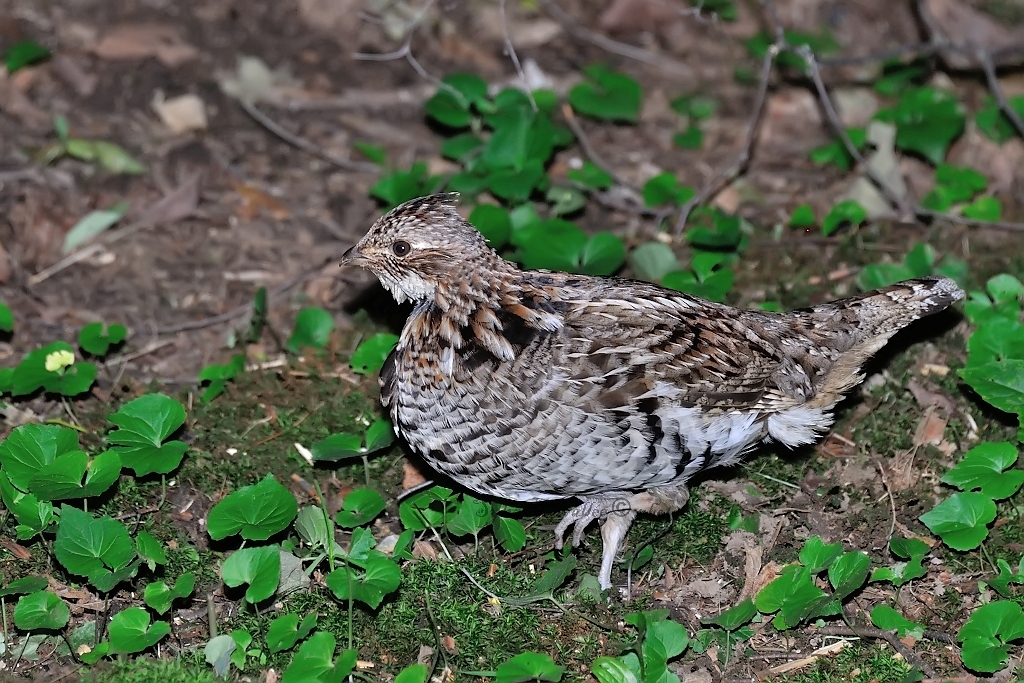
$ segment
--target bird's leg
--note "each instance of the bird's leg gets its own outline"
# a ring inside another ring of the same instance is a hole
[[[637,513],[666,514],[682,508],[688,501],[689,493],[685,484],[669,484],[625,497],[597,497],[588,499],[565,515],[555,530],[556,546],[560,550],[564,544],[564,536],[569,527],[573,526],[572,546],[580,545],[586,527],[593,521],[602,519],[601,528],[603,546],[601,567],[598,578],[602,589],[610,588],[612,566],[624,539]]]

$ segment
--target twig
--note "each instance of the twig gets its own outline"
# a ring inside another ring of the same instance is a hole
[[[819,629],[818,633],[823,635],[846,636],[854,636],[879,640],[883,640],[890,644],[896,651],[900,653],[911,666],[919,668],[929,679],[937,676],[936,671],[916,653],[901,642],[893,633],[870,627],[831,626]]]
[[[768,46],[763,63],[755,103],[747,127],[745,140],[743,146],[731,165],[719,171],[688,201],[680,208],[675,227],[675,235],[679,235],[685,227],[687,221],[694,208],[703,203],[726,183],[734,179],[744,170],[750,159],[752,149],[763,113],[772,67],[780,49],[778,43]]]
[[[689,66],[677,60],[625,43],[611,39],[604,35],[587,29],[580,25],[579,21],[566,12],[552,0],[540,0],[540,5],[549,16],[561,25],[570,35],[610,52],[676,73],[687,78],[693,78],[693,73]]]
[[[890,528],[888,534],[887,540],[891,540],[895,532],[896,520],[896,510],[894,497],[883,467],[881,463],[876,460],[875,465],[878,470],[890,504],[891,519]]]
[[[373,163],[356,161],[341,158],[329,153],[305,139],[291,133],[257,108],[254,104],[243,99],[237,99],[239,105],[254,119],[272,133],[286,142],[308,153],[343,169],[359,172],[377,172],[380,168]]]
[[[1024,138],[1024,122],[1007,100],[1000,86],[996,75],[995,68],[990,52],[984,49],[978,48],[975,55],[983,69],[989,89],[995,98],[1003,114],[1009,119],[1020,136]]]
[[[586,156],[592,163],[610,176],[616,184],[635,189],[627,182],[608,164],[600,157],[590,143],[570,104],[566,103],[562,105],[563,117],[577,139],[582,150]]]
[[[499,0],[499,12],[504,43],[505,52],[513,63],[520,80],[534,112],[538,112],[538,107],[515,49],[512,42],[508,27],[506,12],[506,4],[505,0]]]
[[[802,45],[795,50],[806,64],[808,73],[817,92],[819,100],[823,107],[827,118],[849,154],[862,168],[864,172],[892,204],[899,209],[900,220],[904,222],[910,222],[915,214],[914,208],[907,201],[905,197],[901,197],[894,193],[885,181],[863,157],[848,135],[821,77],[820,70],[815,55],[808,45]]]

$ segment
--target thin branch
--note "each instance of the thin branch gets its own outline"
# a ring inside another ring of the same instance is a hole
[[[587,136],[575,114],[572,106],[566,103],[562,105],[563,117],[575,136],[584,154],[593,164],[612,177],[615,183],[635,190],[633,186],[622,178],[614,169],[602,159],[590,143]]]
[[[779,44],[772,44],[767,49],[763,63],[754,105],[747,127],[745,140],[743,146],[731,165],[719,171],[688,201],[681,207],[676,221],[674,233],[678,236],[683,230],[690,215],[695,208],[705,202],[725,184],[735,179],[746,167],[749,162],[766,101],[772,67],[780,50]]]
[[[1001,111],[1009,119],[1020,136],[1024,138],[1024,122],[1007,100],[1000,86],[996,75],[995,68],[990,52],[980,48],[976,50],[975,55],[981,65],[984,72],[989,89],[995,98]]]
[[[827,118],[849,154],[862,167],[863,171],[891,203],[898,208],[902,222],[910,222],[916,212],[906,199],[897,195],[865,159],[850,138],[841,120],[821,77],[820,70],[815,55],[808,45],[802,45],[795,50],[806,64],[809,75],[814,85]]]
[[[539,111],[538,107],[511,39],[509,31],[506,13],[506,0],[499,0],[499,12],[504,42],[504,46],[505,52],[512,61],[533,110],[535,112]]]
[[[684,63],[648,50],[614,40],[600,33],[584,28],[577,19],[566,12],[552,0],[540,0],[540,5],[549,16],[561,25],[571,35],[579,39],[592,44],[609,52],[674,72],[689,78],[693,77],[692,69]]]
[[[937,676],[936,671],[915,652],[900,641],[893,633],[870,627],[831,626],[817,630],[821,635],[856,636],[862,638],[868,638],[885,641],[904,657],[909,665],[919,668],[929,679]],[[847,617],[848,622],[852,620]]]
[[[379,167],[372,163],[340,158],[325,151],[320,147],[305,139],[291,133],[281,126],[251,103],[243,99],[237,99],[240,106],[254,119],[272,133],[286,142],[300,149],[340,168],[353,171],[370,173],[379,171]]]

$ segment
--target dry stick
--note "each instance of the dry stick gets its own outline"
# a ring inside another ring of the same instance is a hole
[[[355,161],[341,158],[327,152],[321,148],[305,139],[291,133],[257,108],[254,104],[243,99],[239,99],[238,103],[252,118],[272,133],[289,144],[340,168],[353,171],[370,173],[379,171],[379,167],[373,163]]]
[[[674,231],[677,236],[681,233],[692,211],[706,200],[726,183],[736,178],[745,168],[749,161],[754,143],[762,116],[767,94],[772,67],[780,49],[780,44],[772,44],[768,48],[764,59],[755,102],[747,127],[745,141],[739,153],[731,165],[719,171],[688,201],[680,208]]]
[[[995,98],[1002,112],[1011,122],[1020,136],[1024,138],[1024,122],[1007,100],[998,82],[993,61],[990,53],[986,50],[978,48],[974,54],[982,66],[989,89]]]
[[[538,112],[538,107],[515,49],[512,42],[508,27],[506,12],[506,4],[505,0],[499,0],[499,12],[504,42],[504,46],[505,52],[513,63],[522,85],[523,89],[529,100],[532,108],[534,112]]]
[[[558,23],[571,35],[579,39],[590,43],[607,51],[654,66],[677,72],[688,77],[692,77],[692,70],[685,64],[674,59],[625,43],[613,40],[601,34],[582,27],[576,19],[566,12],[552,0],[540,0],[540,5],[548,15]]]
[[[615,183],[635,190],[633,186],[622,178],[610,165],[604,162],[590,143],[582,126],[577,118],[571,105],[565,102],[562,106],[563,117],[577,139],[581,148],[585,155],[593,164],[612,177]]]
[[[929,678],[937,677],[935,670],[931,667],[915,652],[902,643],[893,633],[870,627],[833,626],[819,629],[818,633],[823,635],[844,636],[851,636],[884,640],[890,644],[896,651],[900,653],[911,666],[918,668]]]
[[[894,497],[889,483],[885,473],[883,465],[878,460],[874,463],[879,472],[887,496],[889,500],[891,516],[891,520],[890,527],[887,539],[891,541],[895,531],[897,511],[896,510]]]
[[[901,222],[911,222],[917,211],[902,197],[898,196],[872,167],[868,164],[848,135],[842,123],[821,77],[820,70],[813,51],[805,44],[795,50],[807,65],[808,71],[828,120],[839,137],[847,151],[862,168],[864,172],[892,204],[898,208]]]

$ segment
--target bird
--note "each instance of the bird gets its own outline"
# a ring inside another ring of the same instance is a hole
[[[603,548],[598,580],[603,590],[612,587],[612,568],[637,513],[668,514],[684,507],[689,497],[687,482],[700,471],[736,464],[759,443],[775,441],[791,448],[815,443],[833,424],[833,409],[846,393],[864,379],[863,364],[899,330],[962,299],[965,293],[948,277],[920,277],[852,297],[784,313],[739,309],[637,280],[522,269],[498,254],[456,208],[457,193],[441,193],[411,200],[385,213],[341,259],[341,264],[367,267],[397,302],[414,304],[396,345],[380,370],[381,403],[390,415],[395,433],[428,465],[474,493],[520,503],[578,499],[555,529],[555,546],[561,550],[570,527],[572,546],[579,546],[590,523],[599,522]]]

